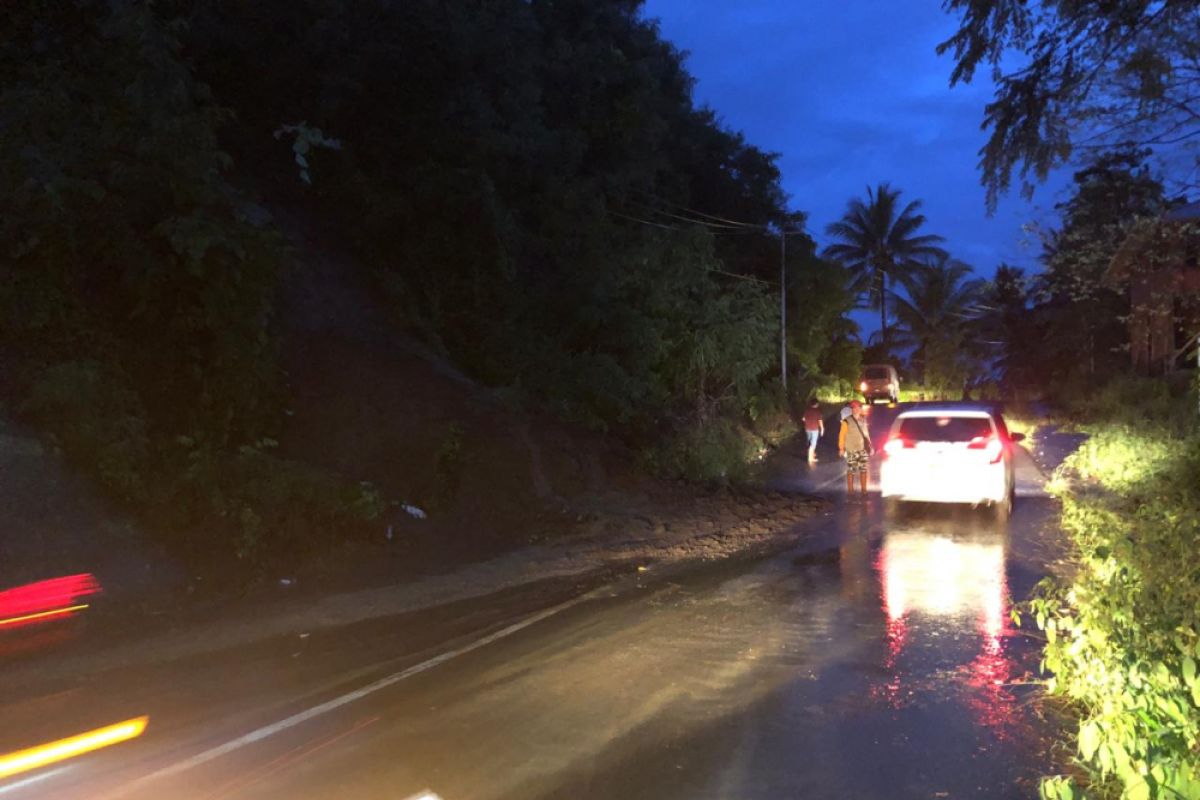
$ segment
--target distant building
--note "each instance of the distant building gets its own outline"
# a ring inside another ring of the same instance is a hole
[[[1114,255],[1104,280],[1112,286],[1129,285],[1131,308],[1128,320],[1132,365],[1140,374],[1162,374],[1171,370],[1183,347],[1200,331],[1200,315],[1185,300],[1190,296],[1200,297],[1200,202],[1174,208],[1157,220],[1144,220],[1135,224]],[[1184,336],[1177,336],[1177,321],[1182,317]]]

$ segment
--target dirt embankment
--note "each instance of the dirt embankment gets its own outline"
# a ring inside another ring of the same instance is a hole
[[[284,555],[241,600],[213,594],[127,522],[116,519],[87,496],[86,486],[30,439],[0,438],[0,488],[9,496],[7,530],[44,529],[48,519],[62,522],[38,539],[6,545],[5,585],[72,571],[103,571],[102,580],[128,611],[139,592],[158,622],[148,625],[144,615],[113,614],[135,639],[156,628],[165,639],[165,655],[400,612],[482,595],[546,578],[642,568],[657,569],[772,547],[788,541],[821,504],[806,497],[756,490],[714,490],[654,479],[635,469],[635,456],[617,442],[538,413],[513,409],[401,331],[402,325],[376,296],[364,268],[284,216],[280,219],[299,255],[281,296],[279,324],[292,405],[279,447],[286,457],[334,471],[349,480],[372,482],[393,505],[367,536],[300,564]],[[405,504],[422,509],[423,519],[405,511]]]
[[[371,541],[354,543],[288,577],[336,589],[406,580],[497,557],[529,545],[564,543],[606,551],[605,560],[727,554],[799,518],[804,505],[780,495],[717,493],[653,479],[635,469],[635,455],[614,440],[564,423],[547,414],[509,407],[496,393],[471,381],[446,360],[403,333],[403,321],[378,295],[364,266],[342,255],[344,249],[283,214],[278,219],[300,255],[281,299],[281,329],[292,407],[280,448],[284,455],[375,485],[393,504]],[[402,505],[421,508],[426,518],[412,517]]]

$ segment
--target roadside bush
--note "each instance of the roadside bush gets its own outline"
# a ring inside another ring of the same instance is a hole
[[[72,361],[56,364],[42,371],[34,381],[21,410],[47,433],[54,444],[63,450],[74,463],[96,476],[107,489],[126,502],[140,502],[147,498],[144,476],[149,462],[149,442],[146,430],[144,410],[136,393],[117,376],[97,361]]]
[[[961,398],[961,386],[952,391],[948,391],[945,387],[931,386],[915,383],[902,383],[899,392],[899,398],[901,402],[913,402],[923,400],[956,400]]]
[[[1196,406],[1194,402],[1186,402],[1182,394],[1172,392],[1170,384],[1164,380],[1130,375],[1122,375],[1112,379],[1100,388],[1067,396],[1063,399],[1071,417],[1086,422],[1121,422],[1141,426],[1145,420],[1155,423],[1187,425],[1195,417]]]
[[[1091,778],[1085,788],[1060,775],[1043,783],[1042,797],[1120,796],[1130,798],[1200,798],[1200,618],[1200,568],[1194,554],[1200,535],[1200,434],[1195,423],[1155,424],[1144,421],[1139,425],[1093,424],[1090,439],[1059,468],[1069,479],[1056,482],[1063,504],[1063,526],[1074,541],[1077,569],[1068,580],[1044,580],[1028,607],[1047,637],[1044,666],[1052,675],[1047,688],[1076,702],[1080,713],[1077,741],[1080,765]],[[1142,397],[1163,413],[1165,399],[1141,381],[1124,381],[1098,396],[1094,409],[1106,409],[1128,419]]]
[[[651,452],[649,459],[654,470],[664,476],[704,482],[737,482],[748,477],[751,464],[760,459],[765,450],[763,443],[746,429],[729,420],[719,419],[702,426],[693,428],[679,434]]]
[[[179,457],[187,465],[173,472],[181,476],[160,499],[159,512],[170,515],[173,529],[185,532],[184,547],[204,553],[212,533],[207,526],[215,520],[232,543],[237,558],[255,564],[269,557],[277,563],[313,553],[338,540],[361,534],[363,527],[381,516],[386,503],[371,484],[349,482],[336,474],[275,456],[259,447],[244,446],[233,456],[204,446],[182,448]]]
[[[1010,433],[1021,433],[1028,439],[1032,439],[1038,428],[1051,422],[1051,419],[1047,416],[1042,408],[1034,407],[1024,403],[1002,402],[1003,416]],[[1027,447],[1031,444],[1027,443]]]
[[[440,508],[446,507],[453,502],[458,493],[464,466],[464,428],[458,423],[452,423],[447,429],[434,457],[434,472],[436,483],[435,505]]]
[[[798,430],[793,410],[790,406],[792,402],[800,403],[795,407],[799,413],[803,413],[803,397],[793,395],[789,397],[778,380],[771,380],[758,392],[754,393],[748,398],[746,414],[750,431],[770,447],[776,447],[795,435]]]
[[[774,448],[779,446],[796,435],[799,429],[791,414],[785,410],[779,409],[772,409],[765,412],[760,412],[752,417],[750,427],[753,434],[769,447]]]
[[[843,404],[859,395],[853,383],[843,379],[831,378],[814,385],[811,393],[820,403],[837,404]]]

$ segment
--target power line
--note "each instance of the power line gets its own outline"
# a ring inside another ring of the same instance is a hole
[[[751,226],[738,223],[727,224],[692,218],[636,201],[629,201],[654,213],[670,217],[678,220],[708,227],[729,230],[746,230],[756,232],[761,232],[765,229],[761,226]]]
[[[661,209],[655,209],[644,204],[634,203],[653,213],[669,217],[673,219],[712,229],[744,231],[745,230],[736,226],[726,225],[699,220],[677,214]]]
[[[608,213],[638,223],[676,232],[680,231],[679,228],[644,219],[639,218],[610,209],[606,209]],[[742,280],[745,280],[765,285],[769,285],[769,283],[758,278],[751,276],[734,273],[712,268],[705,268],[705,271],[711,273]]]
[[[668,200],[645,190],[638,190],[657,202],[694,215],[707,218],[726,225],[748,228],[753,228],[762,231],[768,230],[766,225],[734,220],[700,211]]]
[[[673,231],[679,231],[680,229],[676,227],[628,215],[612,209],[606,209],[607,213],[638,223],[663,229]]]
[[[628,220],[642,224],[676,232],[682,231],[683,228],[624,213],[610,208],[606,208],[606,213]],[[747,235],[763,235],[765,231],[750,229],[716,229],[704,227],[704,230],[711,235],[716,236]],[[683,220],[690,222],[692,220]]]
[[[712,273],[723,275],[729,277],[745,280],[765,285],[770,285],[767,281],[751,276],[728,272],[721,270],[708,268],[706,271]]]

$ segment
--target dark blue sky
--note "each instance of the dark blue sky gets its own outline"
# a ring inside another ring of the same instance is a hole
[[[824,226],[839,217],[851,197],[865,197],[865,187],[886,180],[903,190],[902,199],[923,199],[928,232],[946,236],[948,249],[986,277],[1003,261],[1029,269],[1037,268],[1038,240],[1021,229],[1024,222],[1054,223],[1053,209],[1070,172],[1039,188],[1031,204],[1012,191],[991,218],[987,216],[976,162],[986,134],[980,130],[983,108],[993,92],[987,74],[977,75],[974,84],[948,88],[952,58],[936,56],[935,46],[953,33],[958,20],[942,11],[938,0],[898,3],[893,0],[816,0],[730,3],[713,0],[647,0],[645,15],[659,20],[663,36],[688,53],[687,67],[696,79],[695,101],[714,108],[727,127],[742,131],[751,143],[779,154],[784,183],[792,208],[809,213],[809,229],[825,245]]]

